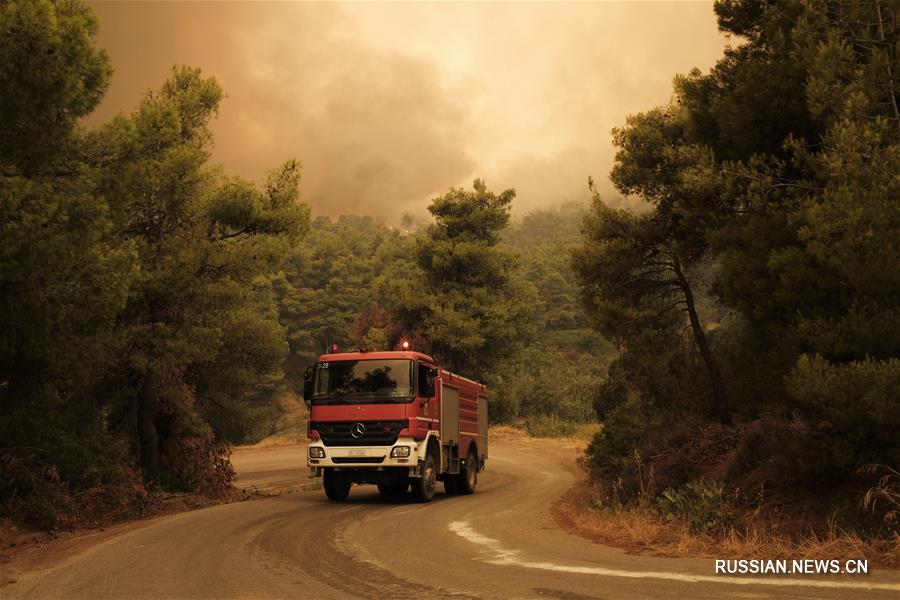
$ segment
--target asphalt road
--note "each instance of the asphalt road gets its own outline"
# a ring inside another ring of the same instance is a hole
[[[714,575],[713,561],[629,555],[564,532],[555,525],[548,506],[575,482],[572,454],[539,442],[492,442],[491,457],[474,496],[437,496],[429,505],[383,500],[373,486],[355,486],[347,503],[329,503],[318,489],[164,517],[95,546],[48,570],[31,572],[0,592],[2,598],[428,598],[557,598],[566,600],[632,598],[900,598],[900,573],[887,570],[860,577],[800,576],[758,577],[754,580]],[[236,453],[235,460],[241,486],[302,488],[307,483],[302,447]]]

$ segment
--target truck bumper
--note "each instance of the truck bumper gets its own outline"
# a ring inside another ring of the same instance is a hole
[[[320,476],[325,468],[332,468],[338,470],[359,470],[363,469],[381,471],[388,469],[408,469],[410,478],[419,476],[419,467],[418,444],[410,439],[401,438],[392,446],[325,446],[321,441],[310,443],[307,458],[307,465],[310,469],[310,476]],[[392,450],[399,447],[408,447],[409,451],[407,456],[391,456]],[[320,458],[313,458],[310,453],[313,448],[320,448],[324,456]]]

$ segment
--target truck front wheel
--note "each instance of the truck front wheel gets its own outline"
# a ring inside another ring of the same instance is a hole
[[[352,482],[346,473],[337,472],[331,469],[326,469],[323,478],[323,484],[326,495],[331,501],[344,501],[348,497]]]
[[[437,475],[435,463],[433,456],[429,452],[426,456],[423,464],[421,477],[412,479],[412,492],[414,499],[418,502],[428,502],[433,498],[435,491],[437,479]]]

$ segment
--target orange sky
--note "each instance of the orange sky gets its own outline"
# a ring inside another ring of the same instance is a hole
[[[474,177],[484,177],[491,189],[516,188],[516,213],[586,196],[586,177],[593,174],[605,196],[614,193],[606,177],[614,159],[609,132],[629,115],[669,101],[673,76],[696,67],[706,70],[720,57],[727,40],[717,30],[711,2],[493,3],[374,3],[202,2],[196,3],[92,2],[101,20],[99,42],[109,53],[116,71],[105,101],[89,122],[96,123],[118,112],[133,110],[144,91],[160,86],[172,64],[196,65],[217,78],[227,95],[214,128],[216,144],[213,158],[229,173],[255,179],[290,156],[300,159],[304,166],[301,193],[316,214],[366,213],[393,222],[404,212],[422,214],[430,198],[452,186],[469,185]]]

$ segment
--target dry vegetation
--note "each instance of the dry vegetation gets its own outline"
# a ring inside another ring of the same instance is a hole
[[[597,542],[624,548],[632,552],[653,552],[663,556],[722,557],[751,557],[805,559],[833,559],[866,558],[873,566],[885,568],[900,568],[900,535],[885,539],[864,539],[855,533],[844,531],[831,523],[822,530],[801,521],[786,523],[784,519],[760,513],[747,514],[735,525],[719,532],[696,533],[687,525],[668,521],[651,507],[625,507],[605,508],[597,505],[598,489],[583,479],[553,505],[553,513],[559,525],[568,531]]]
[[[577,442],[582,450],[586,444],[601,427],[598,423],[571,423],[567,422],[561,427],[551,427],[539,426],[527,421],[514,424],[499,424],[491,426],[489,432],[490,439],[497,440],[515,439],[520,440],[535,439],[559,439]]]
[[[583,470],[579,482],[553,505],[552,510],[558,524],[569,532],[599,543],[623,548],[633,553],[648,552],[664,556],[685,557],[752,557],[802,559],[837,559],[865,558],[874,566],[882,568],[900,568],[900,535],[884,538],[865,538],[855,533],[843,530],[832,520],[819,527],[814,526],[811,518],[800,511],[787,515],[761,509],[736,512],[734,524],[718,531],[696,532],[687,524],[667,519],[651,506],[606,506],[599,500],[603,495],[597,484],[590,482]],[[508,425],[491,426],[490,439],[540,443],[549,438],[564,443],[565,448],[581,455],[589,439],[603,426],[595,424],[579,426],[577,434],[571,436],[559,435],[538,436],[529,434],[525,428]],[[584,458],[578,461],[584,467]]]

